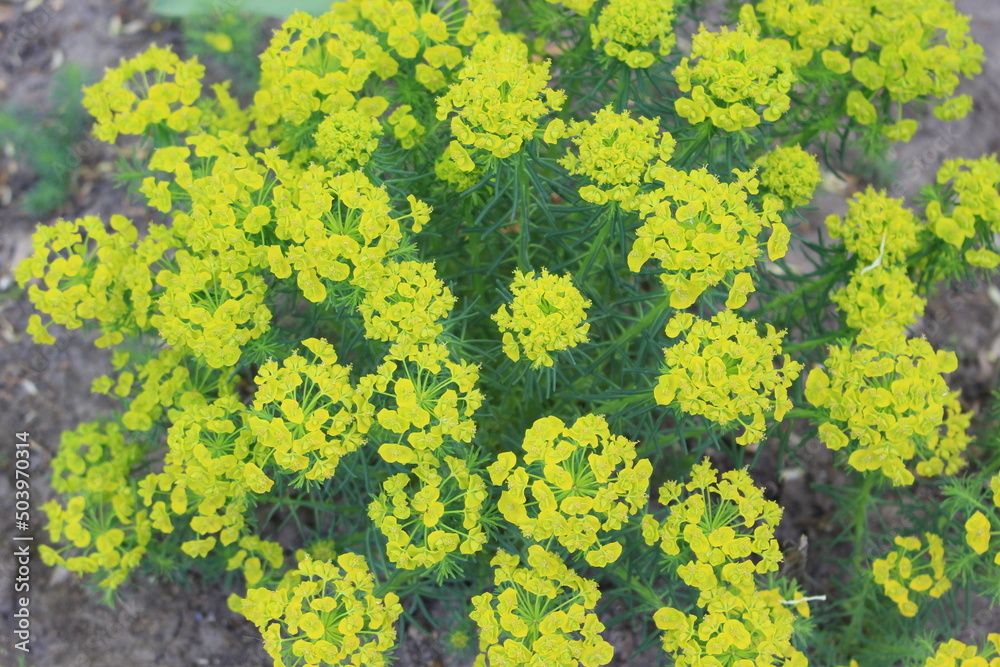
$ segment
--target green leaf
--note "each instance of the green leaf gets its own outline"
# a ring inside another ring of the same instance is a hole
[[[151,7],[152,12],[166,16],[181,17],[222,12],[243,12],[258,15],[285,18],[297,11],[305,11],[314,15],[324,14],[331,7],[331,0],[296,0],[290,3],[273,0],[215,0],[206,3],[202,0],[155,0]]]

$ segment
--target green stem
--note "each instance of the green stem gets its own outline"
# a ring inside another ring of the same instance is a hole
[[[587,258],[583,265],[582,269],[576,276],[578,283],[583,284],[586,282],[586,278],[594,264],[599,254],[604,248],[612,226],[606,215],[601,214],[595,224],[599,225],[599,230],[593,241],[588,249]]]
[[[666,295],[662,295],[658,301],[644,316],[634,323],[615,338],[614,342],[614,346],[619,347],[623,346],[629,342],[648,328],[670,307],[669,300]]]
[[[854,576],[858,576],[861,570],[864,555],[862,551],[867,530],[867,521],[868,511],[871,501],[871,493],[875,479],[875,474],[866,474],[858,495],[854,513],[853,562]],[[855,642],[859,642],[863,626],[866,596],[857,597],[853,611],[850,632]]]
[[[619,564],[606,566],[605,570],[620,580],[623,584],[634,592],[646,602],[656,609],[668,606],[656,592],[653,588],[646,584],[640,579],[636,577],[628,575],[625,569]]]

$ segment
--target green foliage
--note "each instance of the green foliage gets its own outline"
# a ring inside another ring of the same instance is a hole
[[[65,204],[71,193],[72,178],[81,161],[77,145],[84,138],[88,120],[81,102],[84,76],[79,67],[70,63],[60,68],[53,76],[48,111],[41,117],[36,109],[10,108],[0,112],[0,140],[8,142],[14,147],[16,157],[26,163],[38,178],[25,193],[22,202],[25,212],[31,215],[41,216],[56,210]]]

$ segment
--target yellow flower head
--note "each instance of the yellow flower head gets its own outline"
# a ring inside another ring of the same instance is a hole
[[[592,121],[574,121],[565,133],[579,149],[579,155],[568,152],[560,162],[570,174],[587,176],[597,185],[582,188],[580,194],[584,199],[593,203],[602,204],[609,198],[620,201],[635,194],[639,185],[643,183],[649,168],[655,165],[665,166],[673,152],[675,141],[669,133],[661,133],[658,128],[658,119],[632,118],[629,112],[616,113],[608,106],[596,112]]]
[[[386,593],[382,599],[374,594],[375,581],[364,558],[351,552],[338,556],[336,563],[313,560],[307,556],[287,575],[276,589],[261,587],[248,589],[246,597],[236,603],[240,613],[257,626],[264,636],[264,647],[277,664],[292,664],[304,659],[308,664],[361,664],[382,667],[387,664],[385,654],[396,645],[395,621],[403,610],[395,593]]]
[[[781,201],[775,195],[764,195],[761,212],[748,202],[748,195],[757,193],[759,183],[752,172],[733,171],[737,182],[724,183],[705,169],[682,171],[666,166],[655,166],[649,170],[649,177],[661,182],[662,186],[648,194],[640,195],[626,209],[638,211],[644,223],[636,232],[637,238],[628,256],[629,269],[637,273],[650,258],[656,258],[664,271],[660,279],[670,291],[670,306],[676,309],[688,308],[707,289],[722,282],[731,272],[738,274],[755,263],[761,252],[758,236],[764,228],[771,227],[771,235],[767,245],[770,259],[782,258],[787,250],[789,231],[780,219]],[[745,303],[745,277],[736,291],[744,295],[733,294],[733,308]]]
[[[799,60],[788,41],[780,39],[762,39],[751,29],[741,24],[731,32],[725,25],[719,33],[706,30],[704,26],[693,36],[691,57],[685,57],[674,71],[674,76],[681,91],[691,95],[677,100],[675,107],[678,114],[694,125],[709,119],[714,126],[727,131],[736,131],[758,125],[762,119],[771,122],[778,120],[791,107],[788,93],[797,80],[793,68]]]
[[[553,365],[554,360],[550,353],[571,348],[588,340],[587,334],[590,326],[586,321],[586,309],[592,304],[573,286],[570,275],[557,276],[544,269],[539,277],[532,271],[525,274],[518,270],[511,286],[513,300],[511,304],[502,306],[492,317],[503,335],[503,348],[508,357],[517,361],[523,353],[532,363],[533,368]]]
[[[905,464],[917,457],[916,473],[923,475],[953,474],[964,466],[963,453],[969,441],[966,431],[971,415],[962,412],[955,392],[950,392],[941,374],[951,372],[958,366],[954,352],[935,351],[925,339],[908,339],[898,327],[863,329],[853,345],[832,346],[824,368],[814,368],[807,377],[805,399],[830,415],[819,429],[820,438],[831,449],[840,449],[851,443],[848,465],[862,472],[879,470],[896,485],[908,485],[915,479]]]
[[[854,329],[896,327],[903,329],[915,323],[918,317],[922,315],[927,301],[916,294],[916,286],[907,275],[905,266],[899,265],[880,266],[867,270],[865,266],[856,269],[847,286],[831,295],[831,299],[845,316],[846,324]]]
[[[914,616],[918,610],[918,603],[911,599],[911,593],[919,599],[929,597],[938,598],[951,587],[951,582],[945,574],[945,553],[942,540],[937,534],[925,533],[926,546],[917,536],[903,537],[898,535],[895,539],[896,549],[888,553],[885,558],[876,559],[872,565],[875,582],[882,586],[887,596],[896,603],[901,614],[908,617]]]
[[[789,203],[793,208],[809,203],[821,178],[818,162],[815,157],[802,149],[799,144],[778,148],[768,153],[755,163],[762,168],[760,179],[764,188],[773,192]]]
[[[918,247],[919,222],[910,210],[904,207],[901,199],[888,197],[885,193],[869,187],[865,192],[856,194],[848,203],[848,212],[845,218],[833,215],[827,217],[826,224],[832,237],[841,238],[847,251],[856,254],[859,260],[867,266],[892,265],[902,261]]]
[[[527,46],[514,35],[492,34],[484,37],[473,47],[472,53],[458,74],[458,79],[438,101],[437,120],[444,121],[453,113],[450,125],[455,141],[451,145],[470,151],[482,151],[495,158],[507,158],[521,150],[523,144],[533,138],[540,118],[554,110],[562,109],[565,93],[547,88],[549,77],[549,62],[533,63],[529,61]],[[466,161],[453,150],[453,158],[460,169],[470,171],[475,167],[472,160]]]
[[[483,667],[505,665],[564,664],[568,661],[586,667],[599,667],[611,661],[615,650],[598,634],[605,629],[593,610],[600,597],[597,583],[581,577],[565,565],[561,557],[534,543],[528,549],[527,564],[521,567],[519,557],[500,550],[493,559],[495,591],[472,597],[473,610],[469,616],[479,627],[479,646],[481,653],[476,664]]]
[[[194,58],[184,62],[168,48],[154,46],[131,59],[122,59],[118,67],[107,70],[101,81],[85,90],[83,104],[95,119],[94,136],[112,144],[119,134],[141,135],[148,126],[163,123],[172,130],[183,133],[197,127],[202,112],[194,105],[201,95],[201,80],[205,68]],[[142,86],[134,83],[142,78]]]
[[[764,499],[762,489],[756,486],[745,469],[725,472],[720,479],[708,458],[694,466],[689,483],[668,482],[660,489],[660,500],[669,513],[662,523],[650,514],[643,518],[642,531],[646,544],[659,542],[670,563],[683,562],[675,571],[686,585],[698,591],[697,605],[701,615],[689,614],[669,606],[661,608],[654,614],[654,622],[663,632],[663,647],[680,664],[695,664],[696,657],[716,661],[737,651],[755,664],[774,664],[775,658],[786,657],[784,664],[801,664],[802,656],[790,643],[795,612],[784,604],[778,589],[759,591],[754,576],[776,570],[782,556],[773,532],[781,517],[781,508],[775,503]]]
[[[1000,663],[1000,633],[989,633],[987,637],[987,641],[981,653],[975,645],[967,645],[956,639],[951,639],[939,645],[935,653],[926,660],[923,667],[997,667]]]
[[[667,334],[674,336],[686,329],[686,340],[665,349],[666,364],[654,392],[658,405],[669,405],[675,401],[686,413],[701,415],[721,425],[730,425],[736,420],[746,428],[736,442],[745,445],[759,440],[764,434],[765,414],[773,411],[773,418],[779,422],[791,407],[786,391],[803,366],[786,355],[781,356],[781,335],[768,323],[766,336],[761,337],[757,334],[755,321],[747,322],[731,311],[722,311],[710,320],[695,319],[689,314],[678,314],[668,325]],[[781,357],[781,370],[775,368],[774,359]]]
[[[977,511],[965,522],[966,540],[967,544],[978,554],[982,555],[988,550],[991,539],[992,528],[991,522],[982,511]]]
[[[412,460],[416,463],[412,474],[400,473],[390,477],[383,483],[383,491],[369,504],[369,516],[387,539],[386,555],[394,564],[403,569],[439,566],[445,572],[454,567],[455,559],[448,556],[456,551],[468,555],[478,552],[487,540],[481,521],[481,508],[488,495],[485,479],[471,472],[466,462],[447,455],[444,466],[431,454],[418,450]],[[384,445],[380,451],[385,456],[390,445]]]
[[[377,149],[382,130],[381,124],[371,116],[352,109],[339,109],[329,114],[320,124],[314,136],[316,156],[325,161],[328,169],[335,173],[340,173],[365,165],[373,152]]]
[[[503,452],[488,469],[495,486],[507,482],[498,506],[505,518],[520,529],[528,539],[541,542],[554,537],[570,552],[582,551],[591,565],[601,567],[617,559],[623,549],[620,543],[602,539],[602,532],[618,530],[645,503],[649,477],[652,471],[649,460],[635,461],[635,444],[620,436],[612,436],[603,417],[585,414],[570,427],[554,416],[539,419],[525,432],[523,466],[516,466],[516,456],[511,452]]]
[[[591,37],[596,48],[602,48],[606,54],[623,62],[631,68],[648,68],[656,62],[656,57],[649,49],[655,47],[660,56],[668,56],[677,41],[673,27],[676,12],[674,0],[610,0],[602,10],[595,24],[591,24]]]
[[[925,212],[929,229],[937,236],[958,250],[964,250],[966,260],[972,265],[990,269],[1000,265],[1000,255],[983,247],[987,241],[993,246],[993,235],[1000,230],[1000,163],[994,154],[976,160],[958,159],[944,161],[937,175],[937,183],[942,186],[949,186],[954,193],[954,204],[946,209],[936,200],[929,202]]]
[[[363,430],[355,421],[356,391],[350,383],[349,369],[336,363],[337,357],[332,345],[323,339],[309,338],[302,343],[318,361],[310,362],[295,352],[280,363],[271,360],[261,366],[255,380],[257,386],[253,406],[254,412],[247,417],[248,426],[259,446],[269,450],[265,459],[271,459],[280,469],[300,475],[303,480],[322,481],[333,476],[341,458],[361,447]]]

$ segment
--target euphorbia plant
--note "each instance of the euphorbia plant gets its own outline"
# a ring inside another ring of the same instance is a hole
[[[994,157],[946,163],[918,210],[873,188],[857,195],[816,244],[799,238],[800,212],[821,180],[817,152],[832,170],[847,144],[860,141],[871,151],[914,134],[913,102],[934,104],[938,118],[960,117],[971,101],[954,93],[959,77],[978,73],[983,53],[948,0],[766,0],[729,6],[732,25],[691,30],[699,5],[643,0],[506,3],[348,0],[318,18],[300,13],[287,20],[261,56],[259,88],[247,104],[231,97],[226,84],[202,86],[203,66],[158,46],[108,72],[85,96],[99,139],[142,135],[150,149],[138,189],[168,221],[138,227],[120,215],[41,226],[17,277],[46,319],[34,315],[29,327],[38,342],[52,343],[49,324],[97,327],[99,347],[113,347],[115,374],[95,381],[94,390],[121,398],[121,412],[63,435],[52,484],[66,498],[46,504],[52,547],[43,548],[45,562],[92,575],[110,592],[143,565],[242,572],[245,583],[229,604],[259,626],[276,665],[384,664],[397,641],[397,620],[432,622],[424,603],[433,598],[456,623],[455,647],[476,627],[480,665],[604,665],[613,658],[604,623],[630,621],[676,665],[867,664],[936,664],[977,651],[926,628],[946,596],[998,586],[989,537],[1000,525],[995,458],[967,465],[969,418],[943,380],[956,358],[909,334],[935,282],[998,263],[992,235],[1000,229],[1000,169]],[[841,559],[843,590],[806,593],[816,583],[781,577],[782,550],[774,537],[783,509],[753,481],[766,460],[816,465],[792,444],[819,437],[845,474],[843,536],[813,538]],[[893,533],[870,528],[872,509],[892,500],[912,519]],[[806,273],[782,261],[789,249],[808,248],[815,267]],[[941,487],[949,501],[929,506],[914,491]],[[610,619],[606,603],[627,600],[629,613]],[[967,523],[936,521],[943,507]]]

